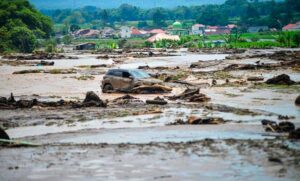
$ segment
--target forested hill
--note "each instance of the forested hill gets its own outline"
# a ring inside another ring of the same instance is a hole
[[[130,4],[139,7],[144,8],[163,7],[167,8],[171,8],[182,5],[189,6],[193,5],[214,4],[221,4],[225,2],[225,0],[30,0],[30,2],[34,4],[38,9],[58,9],[73,8],[77,8],[85,6],[95,6],[101,8],[114,8],[118,7],[122,4]]]

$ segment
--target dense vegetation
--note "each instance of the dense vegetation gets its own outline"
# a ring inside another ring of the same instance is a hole
[[[1,0],[0,3],[0,52],[6,52],[12,50],[22,52],[32,52],[35,48],[37,44],[37,39],[42,39],[49,38],[53,31],[52,29],[53,25],[51,19],[43,15],[32,6],[28,1],[24,0]]]
[[[29,0],[30,2],[40,9],[57,9],[76,8],[91,5],[98,7],[107,8],[114,8],[118,7],[122,4],[126,4],[125,3],[134,5],[139,7],[146,8],[151,8],[159,6],[161,7],[170,8],[182,5],[190,6],[194,5],[213,4],[221,4],[225,2],[225,0],[113,0],[111,1],[103,0],[53,0]]]
[[[102,9],[91,6],[87,6],[83,8],[74,10],[68,9],[60,10],[45,10],[42,12],[52,17],[55,23],[82,24],[88,23],[93,25],[93,27],[114,26],[118,22],[123,23],[127,21],[138,21],[138,26],[141,28],[167,26],[166,20],[180,20],[184,22],[188,20],[208,25],[225,25],[229,23],[236,23],[243,27],[265,25],[274,28],[280,28],[286,24],[294,22],[300,19],[300,0],[270,1],[262,1],[254,0],[250,1],[244,0],[227,0],[224,4],[218,5],[184,6],[179,6],[173,9],[159,8],[144,9],[127,4],[122,4],[119,8],[107,9]],[[151,23],[148,22],[152,19]]]

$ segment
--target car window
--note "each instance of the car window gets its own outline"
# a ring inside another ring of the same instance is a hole
[[[122,72],[117,70],[111,70],[106,74],[112,76],[122,77]]]
[[[143,71],[137,70],[131,70],[130,73],[136,78],[140,78],[140,79],[144,78],[148,78],[151,76],[149,74]]]
[[[132,75],[128,72],[122,72],[122,77],[124,78],[128,78]]]

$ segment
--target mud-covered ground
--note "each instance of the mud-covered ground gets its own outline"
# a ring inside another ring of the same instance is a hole
[[[102,107],[36,106],[29,108],[1,108],[0,113],[0,124],[12,139],[32,142],[41,145],[36,147],[0,147],[0,158],[2,162],[0,169],[0,180],[52,180],[56,179],[69,180],[218,180],[298,180],[300,171],[300,141],[288,139],[288,133],[266,133],[260,122],[265,119],[278,122],[289,121],[300,127],[300,107],[295,105],[295,99],[300,93],[300,59],[292,53],[300,49],[284,49],[250,50],[239,54],[219,53],[192,53],[182,50],[168,50],[151,57],[144,53],[128,53],[124,55],[112,53],[96,54],[72,52],[65,54],[65,58],[46,60],[48,62],[54,61],[54,66],[42,66],[39,59],[30,60],[10,59],[1,58],[0,67],[0,97],[8,97],[12,91],[16,99],[36,99],[40,101],[57,101],[61,100],[79,102],[84,99],[87,91],[93,91],[107,103],[107,107]],[[125,94],[119,93],[103,94],[100,87],[103,76],[109,68],[142,68],[153,76],[162,80],[174,90],[170,93],[160,94],[130,94],[137,99],[115,101]],[[187,88],[200,88],[200,92],[206,95],[210,100],[198,102],[176,99],[169,100],[168,97],[180,94]],[[192,116],[203,118],[222,118],[223,122],[219,124],[205,125],[176,124],[181,121],[186,122]],[[281,74],[287,74],[294,83],[290,85],[265,83],[268,79]],[[165,99],[169,104],[163,105],[147,105],[145,101],[158,96]],[[253,77],[260,79],[252,81]]]

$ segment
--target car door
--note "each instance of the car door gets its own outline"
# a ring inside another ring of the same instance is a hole
[[[117,70],[115,71],[114,72],[112,78],[111,83],[114,89],[119,90],[126,90],[130,88],[130,84],[131,85],[133,80],[129,78],[131,76],[127,71]]]
[[[122,82],[121,80],[122,84],[121,82],[122,86],[122,90],[127,90],[131,88],[132,87],[133,79],[132,75],[128,72],[127,71],[123,71],[122,74]]]

